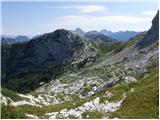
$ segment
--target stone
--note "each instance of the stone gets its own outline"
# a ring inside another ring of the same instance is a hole
[[[112,93],[108,93],[107,96],[108,98],[109,96],[109,98],[113,96],[113,94]]]
[[[99,104],[100,99],[101,98],[97,97],[93,100],[93,102],[95,105]]]
[[[26,117],[30,118],[31,119],[39,119],[39,117],[35,115],[27,114],[25,112]]]

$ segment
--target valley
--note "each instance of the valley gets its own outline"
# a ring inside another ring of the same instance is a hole
[[[105,36],[105,40],[99,41],[90,39],[72,31],[62,29],[36,37],[27,42],[10,45],[2,45],[2,79],[1,102],[1,118],[25,118],[38,119],[36,118],[47,119],[100,119],[117,118],[121,119],[132,118],[143,119],[147,118],[158,119],[159,110],[159,88],[158,84],[159,80],[159,29],[159,11],[152,22],[152,26],[148,32],[143,32],[130,39],[127,41],[119,41],[113,40]],[[102,38],[98,36],[98,39],[103,39]]]

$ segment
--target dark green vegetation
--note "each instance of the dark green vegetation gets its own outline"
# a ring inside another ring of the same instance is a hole
[[[5,97],[9,97],[10,98],[14,101],[17,101],[24,100],[14,92],[10,90],[6,89],[1,88],[3,89],[1,89],[1,94],[5,96]]]
[[[17,63],[21,61],[20,56],[21,58],[22,52],[22,51],[26,43],[16,43],[18,44],[7,45],[9,44],[3,45],[1,47],[1,54],[2,58],[1,56],[2,68],[2,79],[7,78],[9,74],[11,74],[15,71],[18,66],[17,67]],[[12,66],[9,68],[5,67],[7,66]],[[15,68],[16,69],[11,69],[11,68]],[[8,71],[10,72],[5,72]],[[3,80],[2,83],[3,85]]]
[[[125,44],[127,43],[124,42],[115,42],[111,43],[104,43],[106,44],[102,43],[104,44],[101,43],[99,47],[102,54],[102,55],[105,54],[110,51],[114,51],[115,53],[118,52],[119,52],[124,49],[122,48],[125,48]]]
[[[46,70],[41,72],[33,73],[28,74],[21,77],[14,78],[4,81],[2,81],[2,87],[11,89],[11,90],[23,93],[29,92],[30,91],[36,89],[36,88],[41,86],[40,83],[41,82],[47,83],[48,82],[53,79],[54,79],[63,74],[64,70],[64,66],[63,65],[61,66],[56,66],[53,68],[49,68]]]
[[[6,107],[5,105],[1,105],[1,119],[22,119],[26,118],[24,113],[21,111],[14,109],[16,108],[8,105]]]

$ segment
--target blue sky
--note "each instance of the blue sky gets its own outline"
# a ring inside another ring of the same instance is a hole
[[[79,27],[86,31],[92,30],[96,30],[105,29],[113,31],[117,31],[122,30],[120,31],[128,30],[141,31],[148,30],[151,25],[151,21],[155,15],[158,9],[158,3],[154,0],[142,0],[140,3],[136,0],[133,2],[129,2],[129,0],[122,0],[119,2],[112,0],[112,2],[108,0],[85,0],[87,1],[81,0],[75,0],[76,2],[72,0],[68,1],[66,0],[60,1],[62,0],[42,1],[43,2],[37,1],[27,1],[29,2],[21,1],[15,1],[9,0],[11,1],[2,1],[2,34],[17,35],[21,34],[22,35],[35,35],[53,31],[57,29],[63,29],[61,28],[73,30],[77,27]]]

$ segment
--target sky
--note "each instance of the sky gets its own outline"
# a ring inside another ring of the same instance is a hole
[[[148,30],[151,26],[151,22],[156,13],[158,9],[158,2],[155,0],[142,0],[139,2],[137,2],[141,0],[127,0],[81,0],[63,0],[63,2],[60,0],[50,0],[42,1],[32,0],[24,1],[26,0],[20,1],[6,0],[2,1],[1,8],[2,12],[1,13],[2,34],[13,35],[34,35],[41,34],[53,31],[57,29],[66,29],[73,30],[79,27],[85,31],[106,29],[114,32],[117,31],[127,31],[125,30],[134,31],[144,31]]]

